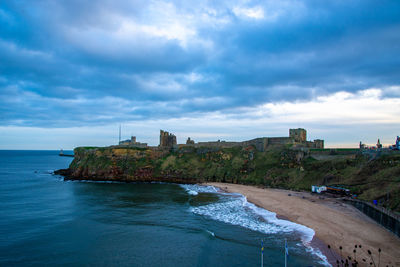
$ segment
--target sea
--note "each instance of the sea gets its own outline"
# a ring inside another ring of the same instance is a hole
[[[182,185],[166,183],[116,183],[81,181],[64,181],[62,177],[53,174],[54,170],[68,167],[73,158],[59,156],[57,151],[4,151],[0,152],[0,266],[207,266],[261,266],[261,260],[264,266],[285,266],[285,239],[287,243],[287,266],[329,266],[325,257],[317,248],[313,248],[310,243],[315,231],[307,227],[277,218],[275,213],[262,209],[248,202],[243,195],[225,193],[214,187],[195,185]]]

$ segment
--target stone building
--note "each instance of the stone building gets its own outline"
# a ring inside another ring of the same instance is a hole
[[[316,148],[323,149],[324,147],[324,140],[320,139],[316,139],[312,142],[314,143],[314,148]]]
[[[291,138],[295,141],[293,142],[302,143],[307,141],[307,135],[306,130],[302,128],[297,128],[299,129],[289,129],[289,138]]]
[[[186,142],[187,145],[194,145],[195,144],[194,140],[192,140],[189,136]]]
[[[119,142],[120,147],[121,146],[138,147],[145,148],[147,147],[147,143],[141,143],[136,141],[136,136],[131,136],[131,139],[124,140]]]
[[[297,129],[289,129],[289,137],[261,137],[241,142],[220,141],[219,139],[218,141],[191,143],[193,142],[188,143],[188,141],[194,141],[189,138],[186,144],[197,147],[216,147],[221,148],[240,147],[244,147],[253,146],[259,151],[265,151],[272,147],[292,145],[292,146],[300,148],[315,148],[324,149],[324,140],[318,139],[311,141],[307,141],[307,133],[305,129],[299,128]]]
[[[159,147],[172,147],[177,145],[177,140],[175,135],[166,131],[160,130],[160,142]]]

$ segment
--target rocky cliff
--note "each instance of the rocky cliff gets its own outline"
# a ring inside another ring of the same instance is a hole
[[[193,183],[211,181],[248,184],[297,190],[309,190],[312,184],[341,185],[349,188],[362,199],[370,201],[376,199],[389,208],[400,211],[400,153],[395,153],[372,159],[355,151],[348,153],[331,153],[326,151],[305,152],[284,148],[261,152],[250,146],[246,148],[219,148],[185,147],[174,151],[138,148],[123,148],[119,147],[91,148],[79,147],[74,150],[75,157],[68,170],[57,171],[68,179],[79,180],[105,180],[109,181],[142,182],[158,181],[162,182]]]

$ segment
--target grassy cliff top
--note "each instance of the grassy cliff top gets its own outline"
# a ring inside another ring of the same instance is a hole
[[[228,148],[193,147],[181,147],[173,151],[141,148],[112,146],[114,147],[79,147],[74,150],[75,158],[70,167],[78,175],[94,176],[99,177],[103,176],[109,179],[118,179],[122,177],[124,181],[145,180],[153,179],[183,182],[188,181],[202,182],[207,181],[238,183],[296,190],[310,190],[311,185],[340,185],[349,189],[361,199],[369,201],[376,199],[381,204],[393,210],[400,211],[400,153],[393,153],[377,156],[365,155],[354,149],[348,150],[312,150],[304,152],[286,147],[281,147],[262,152],[258,151],[252,147],[244,149],[240,147]]]

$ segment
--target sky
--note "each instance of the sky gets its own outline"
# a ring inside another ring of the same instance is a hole
[[[289,128],[306,128],[309,140],[324,139],[326,147],[357,147],[359,142],[374,145],[379,137],[383,144],[392,144],[400,131],[400,1],[371,0],[297,0],[261,1],[241,0],[199,1],[177,0],[166,1],[112,0],[1,0],[0,5],[0,149],[71,149],[78,146],[106,146],[118,143],[118,129],[121,124],[123,140],[135,135],[138,141],[158,145],[160,128],[175,133],[180,144],[189,136],[196,141],[225,140],[241,141],[264,136],[288,136]]]

